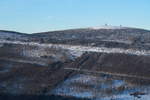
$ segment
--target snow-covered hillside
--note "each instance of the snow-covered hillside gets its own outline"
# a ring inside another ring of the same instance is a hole
[[[149,68],[150,64],[150,31],[142,29],[124,27],[120,26],[102,26],[98,27],[64,30],[61,31],[45,32],[29,34],[24,34],[16,32],[8,31],[0,31],[0,95],[4,93],[16,95],[22,94],[26,96],[31,95],[43,95],[45,96],[53,94],[56,95],[60,95],[67,98],[71,96],[76,97],[82,100],[82,98],[94,100],[108,100],[112,99],[123,100],[132,100],[138,98],[142,100],[149,100],[150,95],[150,72]],[[138,96],[140,92],[142,95]],[[137,95],[135,98],[133,94]]]
[[[26,45],[33,46],[37,46],[43,48],[41,47],[59,48],[68,50],[76,52],[83,52],[83,53],[86,52],[97,52],[101,53],[99,52],[108,53],[121,53],[126,54],[141,55],[150,55],[150,50],[142,50],[130,49],[114,48],[98,47],[85,46],[77,45],[72,45],[56,44],[44,44],[33,42],[28,42],[12,41],[0,40],[0,44],[5,44],[3,43],[12,44],[17,44]],[[78,53],[80,54],[82,53]]]

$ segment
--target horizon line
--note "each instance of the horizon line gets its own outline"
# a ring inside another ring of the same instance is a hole
[[[49,32],[62,31],[70,30],[81,29],[93,29],[95,28],[102,27],[106,26],[107,27],[113,26],[111,27],[120,27],[120,29],[123,28],[127,28],[140,29],[150,31],[150,29],[141,27],[128,26],[124,26],[120,24],[121,25],[115,26],[117,25],[103,24],[105,25],[94,26],[84,27],[80,27],[68,28],[56,29],[44,31],[34,32],[24,32],[18,31],[14,29],[15,30],[11,29],[6,30],[8,29],[0,29],[0,31],[14,32],[19,33],[29,34],[42,33]],[[103,29],[105,28],[100,28]],[[96,30],[98,29],[95,29]]]

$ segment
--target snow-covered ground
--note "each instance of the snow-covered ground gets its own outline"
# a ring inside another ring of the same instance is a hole
[[[113,39],[109,40],[108,39],[106,40],[101,40],[104,42],[114,42],[127,44],[131,44],[132,42],[133,41],[121,40],[111,40]]]
[[[52,91],[50,93],[52,94],[64,96],[72,96],[82,98],[88,98],[94,100],[134,100],[134,98],[136,99],[136,98],[129,94],[136,92],[142,92],[146,94],[139,97],[141,97],[140,100],[149,100],[150,96],[150,87],[148,86],[141,86],[132,84],[127,82],[123,80],[112,79],[108,77],[101,76],[97,76],[82,74],[78,74],[68,79],[57,87]]]
[[[96,29],[94,30],[103,29],[126,29],[128,27],[117,26],[105,25],[103,26],[90,27],[89,29]]]
[[[0,44],[6,43],[11,44],[19,44],[26,45],[37,46],[42,48],[43,47],[54,48],[58,48],[67,50],[71,51],[69,52],[73,54],[72,55],[76,56],[80,56],[85,52],[97,52],[102,53],[100,52],[105,53],[121,53],[125,54],[140,55],[150,55],[150,50],[139,50],[131,49],[115,48],[99,47],[86,46],[76,45],[72,45],[56,44],[42,44],[35,42],[28,42],[12,41],[0,40]]]

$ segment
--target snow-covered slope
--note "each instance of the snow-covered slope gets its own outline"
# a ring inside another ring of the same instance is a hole
[[[134,99],[130,94],[136,92],[147,93],[146,95],[142,96],[141,100],[149,100],[149,94],[150,89],[148,85],[143,88],[144,84],[150,84],[150,72],[149,68],[150,64],[150,31],[141,29],[116,26],[100,26],[102,27],[97,27],[81,29],[75,29],[58,31],[38,33],[29,35],[16,32],[6,31],[0,31],[0,93],[14,94],[15,95],[19,94],[36,95],[44,95],[50,93],[57,95],[68,96],[91,98],[108,100],[115,96],[117,100]],[[132,83],[140,83],[143,85],[137,86]],[[139,91],[131,89],[135,87]],[[102,98],[103,92],[104,94]]]
[[[121,53],[125,54],[140,55],[150,55],[150,50],[143,50],[129,49],[115,48],[99,47],[84,46],[80,45],[72,45],[56,44],[44,44],[33,42],[27,42],[13,41],[14,42],[10,41],[0,40],[0,44],[6,44],[4,43],[9,44],[16,44],[16,45],[18,44],[30,46],[36,46],[42,48],[48,47],[51,48],[60,48],[60,49],[72,51],[72,55],[73,54],[77,55],[75,56],[80,55],[85,52],[92,52],[107,53]]]
[[[100,26],[102,27],[85,28],[77,29],[63,30],[61,31],[45,32],[33,34],[32,35],[35,41],[40,41],[44,43],[48,43],[63,44],[77,45],[81,45],[88,46],[86,45],[101,47],[101,46],[113,48],[113,47],[122,48],[126,48],[131,49],[129,48],[146,49],[150,49],[150,45],[146,45],[150,43],[150,31],[142,29],[125,27],[117,26]]]

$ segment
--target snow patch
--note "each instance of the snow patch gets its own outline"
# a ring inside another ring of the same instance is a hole
[[[65,81],[49,93],[52,94],[64,96],[72,96],[82,98],[88,98],[94,100],[135,100],[133,99],[137,97],[134,97],[129,94],[132,93],[137,92],[137,91],[146,93],[146,95],[139,96],[141,97],[140,100],[149,100],[150,96],[150,88],[149,86],[135,85],[129,83],[124,81],[124,80],[111,79],[111,78],[100,76],[99,75],[97,76],[83,74],[79,74],[74,76],[73,76]],[[121,87],[126,87],[123,89],[119,88]]]

